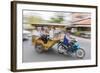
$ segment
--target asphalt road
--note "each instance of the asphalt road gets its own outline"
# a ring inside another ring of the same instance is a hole
[[[45,62],[50,61],[62,61],[67,60],[65,61],[70,60],[80,60],[78,59],[77,58],[66,55],[61,54],[57,53],[56,49],[57,50],[56,45],[54,45],[54,47],[47,52],[46,53],[42,53],[40,54],[35,51],[34,46],[33,44],[32,46],[32,43],[31,38],[28,40],[23,42],[22,55],[22,61],[25,62],[43,62],[47,61]],[[91,49],[91,40],[90,39],[86,39],[78,37],[73,36],[71,36],[77,40],[81,47],[82,48],[85,50],[86,54],[84,58],[86,61],[86,59],[90,59],[91,57],[91,51],[90,53]]]

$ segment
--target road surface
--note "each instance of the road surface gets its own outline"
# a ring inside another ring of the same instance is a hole
[[[56,47],[55,49],[56,45],[50,50],[48,52],[40,54],[35,51],[34,46],[33,44],[32,46],[32,42],[30,37],[30,39],[26,41],[23,41],[22,56],[22,60],[24,63],[27,62],[43,62],[47,61],[45,62],[50,61],[62,61],[67,60],[65,61],[70,60],[80,60],[76,58],[74,57],[73,57],[66,55],[68,56],[61,54],[60,54],[56,52],[57,48]],[[72,37],[76,39],[82,48],[85,50],[86,54],[84,58],[86,61],[86,59],[90,59],[91,57],[91,40],[89,39],[82,38],[73,36]]]

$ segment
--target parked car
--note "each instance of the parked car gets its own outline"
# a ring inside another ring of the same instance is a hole
[[[91,38],[91,34],[89,33],[82,33],[81,36],[85,38]]]
[[[32,36],[30,31],[24,30],[23,33],[23,41],[30,39],[28,38]]]

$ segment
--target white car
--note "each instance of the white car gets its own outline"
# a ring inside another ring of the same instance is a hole
[[[30,31],[24,30],[23,33],[23,41],[26,40],[27,40],[32,36]]]
[[[91,38],[91,34],[89,33],[83,33],[81,36],[85,38]]]

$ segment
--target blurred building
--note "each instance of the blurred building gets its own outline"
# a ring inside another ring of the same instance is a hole
[[[71,31],[71,33],[79,32],[79,33],[85,37],[90,37],[91,29],[91,17],[90,13],[74,13],[72,14],[73,18],[72,25],[69,27]]]

